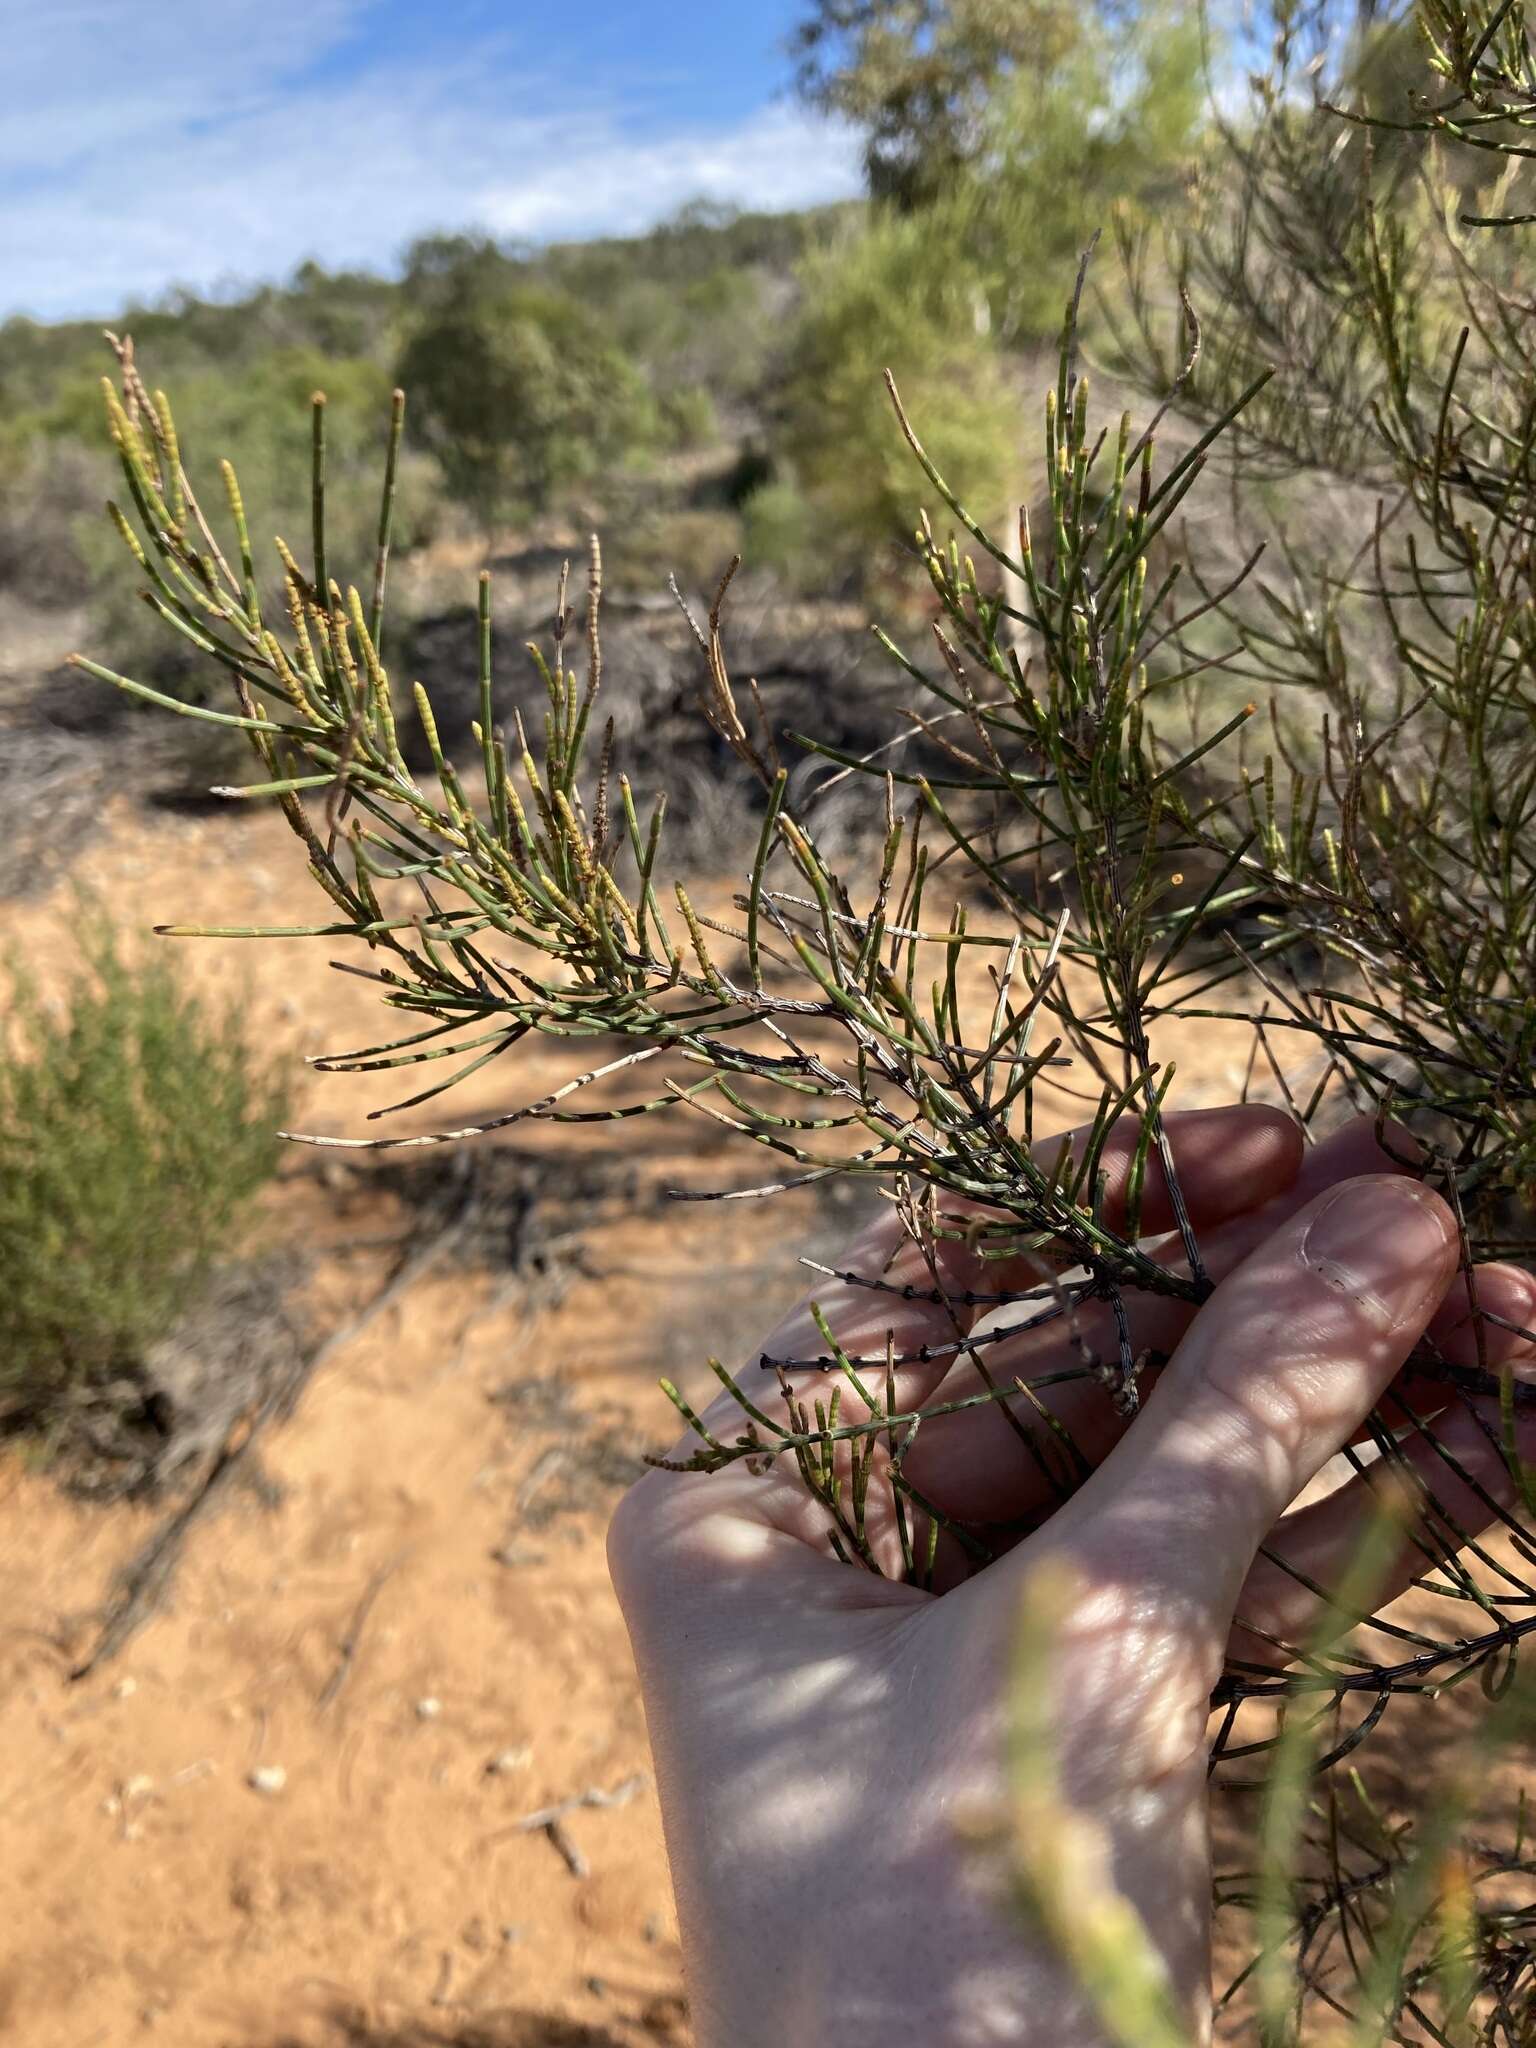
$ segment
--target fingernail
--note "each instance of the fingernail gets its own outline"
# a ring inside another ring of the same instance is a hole
[[[1384,1328],[1391,1328],[1420,1312],[1442,1292],[1449,1274],[1447,1254],[1452,1238],[1449,1214],[1437,1197],[1419,1183],[1405,1178],[1386,1176],[1344,1183],[1333,1191],[1311,1219],[1301,1246],[1302,1261],[1330,1284],[1359,1301]]]

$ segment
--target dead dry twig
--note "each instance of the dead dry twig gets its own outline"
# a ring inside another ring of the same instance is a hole
[[[590,1865],[563,1825],[567,1815],[585,1808],[612,1809],[629,1803],[645,1784],[643,1774],[635,1773],[610,1790],[594,1787],[531,1813],[483,1840],[480,1846],[484,1848],[515,1835],[543,1831],[574,1877],[581,1880],[590,1874]]]

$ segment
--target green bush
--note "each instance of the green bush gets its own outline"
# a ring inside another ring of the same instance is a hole
[[[1113,219],[1172,221],[1184,211],[1186,185],[1202,132],[1204,106],[1200,13],[1149,0],[1120,20],[1084,17],[1076,45],[1050,74],[1019,73],[1002,84],[986,114],[986,157],[972,173],[957,180],[936,206],[934,231],[963,248],[984,277],[996,332],[1007,345],[1054,336],[1084,247]]]
[[[256,1047],[236,1011],[218,1011],[188,991],[163,954],[131,961],[99,915],[85,916],[77,962],[59,1003],[46,999],[22,969],[9,972],[7,1040],[0,1057],[0,1410],[38,1420],[71,1391],[134,1369],[146,1348],[170,1328],[231,1239],[252,1197],[275,1171],[285,1095],[274,1065]]]
[[[942,475],[966,478],[969,506],[983,520],[1001,513],[1016,488],[1020,463],[1020,406],[991,333],[982,279],[935,244],[928,216],[884,216],[864,235],[812,258],[804,273],[805,299],[790,342],[780,401],[778,443],[819,519],[822,543],[838,563],[867,556],[871,546],[908,536],[912,529],[911,457],[897,429],[879,371],[892,370],[910,419],[919,422],[925,443]]]
[[[1211,10],[1180,7],[1168,0],[810,0],[791,46],[799,58],[798,87],[810,104],[863,130],[870,195],[879,210],[927,217],[923,244],[929,264],[941,274],[966,265],[984,283],[995,331],[1007,342],[1053,335],[1083,247],[1116,208],[1166,217],[1181,192],[1188,160],[1206,124],[1206,78]]]
[[[432,308],[408,341],[400,362],[400,380],[411,394],[411,432],[441,463],[450,490],[487,526],[544,508],[556,493],[577,486],[653,442],[657,429],[654,402],[641,374],[581,304],[566,294],[517,283],[472,262],[442,282]]]
[[[93,586],[87,561],[101,529],[100,510],[106,466],[98,451],[70,441],[60,445],[34,435],[19,444],[0,448],[0,588],[16,590],[34,607],[67,606],[88,598]],[[114,561],[111,588],[116,592],[121,580]]]
[[[735,514],[723,509],[684,508],[642,511],[624,521],[605,557],[614,587],[650,596],[664,590],[668,576],[675,576],[683,588],[696,594],[713,593],[732,556],[740,547],[740,523]]]
[[[787,281],[806,254],[833,237],[850,207],[823,208],[805,214],[737,215],[707,203],[696,203],[642,237],[552,248],[534,260],[536,276],[600,312],[606,334],[644,369],[658,397],[691,384],[702,384],[722,407],[752,403],[759,393],[784,321]]]
[[[659,401],[658,412],[661,429],[666,442],[675,448],[688,449],[710,446],[719,439],[721,430],[718,410],[709,389],[701,384],[685,384],[664,393]]]
[[[702,276],[672,286],[643,272],[618,285],[611,296],[598,299],[609,333],[645,370],[653,388],[663,400],[676,391],[701,386],[727,405],[749,404],[760,389],[773,346],[776,319],[770,282],[757,268],[722,265]]]
[[[816,517],[800,488],[787,479],[773,479],[762,484],[747,497],[742,507],[743,536],[742,553],[748,569],[769,571],[794,589],[813,589],[824,574],[824,564],[816,542]]]

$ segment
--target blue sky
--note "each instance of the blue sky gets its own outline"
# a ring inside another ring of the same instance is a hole
[[[698,195],[765,207],[803,205],[858,189],[858,151],[851,136],[811,119],[784,93],[790,71],[781,47],[798,14],[793,0],[378,0],[0,0],[0,314],[100,317],[180,283],[205,292],[287,274],[302,259],[387,270],[406,242],[429,229],[473,226],[532,241],[642,229]]]

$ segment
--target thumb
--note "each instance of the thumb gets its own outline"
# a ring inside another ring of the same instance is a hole
[[[1326,1191],[1282,1226],[1217,1288],[1183,1338],[1151,1404],[1105,1462],[1048,1527],[1053,1548],[1061,1540],[1084,1563],[1194,1621],[1203,1640],[1222,1640],[1258,1547],[1301,1490],[1346,1442],[1399,1370],[1449,1288],[1458,1267],[1458,1237],[1450,1211],[1434,1192],[1403,1176],[1380,1176],[1346,1182]]]

